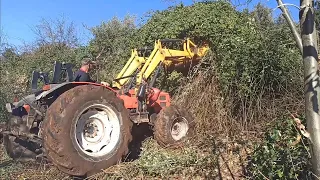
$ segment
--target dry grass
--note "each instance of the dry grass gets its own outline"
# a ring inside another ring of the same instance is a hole
[[[304,110],[303,92],[298,91],[297,89],[303,89],[302,86],[297,88],[287,88],[293,90],[284,92],[281,95],[275,94],[264,95],[262,91],[260,96],[248,99],[241,104],[234,105],[232,97],[224,99],[219,88],[219,82],[214,67],[214,60],[211,56],[203,60],[210,65],[209,68],[200,68],[200,65],[189,77],[189,81],[184,86],[180,87],[180,94],[174,98],[174,103],[182,106],[191,111],[194,115],[197,122],[197,136],[193,138],[193,144],[200,149],[212,145],[214,153],[219,161],[216,165],[223,179],[238,179],[245,178],[246,172],[246,166],[255,144],[259,143],[264,137],[266,131],[268,131],[269,125],[284,115],[288,115],[292,113],[303,114]]]
[[[87,178],[90,179],[119,179],[117,178],[126,179],[187,179],[210,179],[215,176],[217,176],[215,162],[215,156],[211,152],[209,147],[205,150],[201,150],[195,147],[190,146],[185,148],[175,150],[165,149],[162,148],[151,138],[144,141],[142,148],[142,153],[139,159],[132,162],[121,163],[121,165],[114,166],[105,170],[101,173],[94,176]]]
[[[18,163],[14,161],[9,157],[7,155],[4,149],[1,145],[0,148],[0,179],[25,180],[50,180],[55,179],[60,180],[64,179],[65,180],[72,179],[59,171],[55,167],[42,164],[38,163]]]

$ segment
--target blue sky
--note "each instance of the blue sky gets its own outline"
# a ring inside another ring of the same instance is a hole
[[[78,34],[83,42],[86,42],[90,37],[90,32],[83,28],[82,24],[92,27],[98,25],[103,21],[107,21],[114,16],[122,17],[128,14],[137,16],[138,18],[143,17],[146,12],[150,10],[161,10],[165,9],[169,6],[175,3],[162,0],[87,0],[54,0],[56,1],[32,0],[27,1],[21,0],[1,0],[1,8],[0,15],[1,19],[2,37],[3,40],[11,44],[17,45],[21,45],[23,41],[30,42],[35,39],[31,28],[38,24],[42,18],[49,19],[47,18],[55,19],[64,16],[69,21],[73,21],[77,28]],[[272,8],[277,7],[276,0],[253,0],[250,6],[251,7],[260,1],[264,4]],[[282,0],[286,3],[291,3],[299,5],[299,0]],[[297,21],[298,10],[294,8],[290,8],[291,12],[294,13],[294,17]],[[183,0],[181,1],[187,5],[192,4],[192,0]],[[273,12],[277,14],[281,11],[277,10]],[[240,2],[245,0],[234,0]]]

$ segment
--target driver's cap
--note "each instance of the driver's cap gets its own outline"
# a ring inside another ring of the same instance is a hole
[[[83,58],[82,63],[82,65],[96,65],[97,63],[90,58]]]

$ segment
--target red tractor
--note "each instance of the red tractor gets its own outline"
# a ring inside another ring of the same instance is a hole
[[[72,82],[72,69],[70,64],[62,64],[57,62],[55,66],[53,80],[49,82],[48,74],[33,72],[32,84],[33,94],[23,98],[18,102],[7,104],[8,112],[12,113],[12,118],[8,121],[6,129],[2,132],[4,139],[4,144],[9,155],[15,159],[27,160],[45,157],[62,171],[70,175],[77,176],[91,175],[118,163],[125,156],[129,153],[129,144],[132,140],[132,126],[147,123],[153,126],[154,137],[159,144],[165,147],[175,147],[181,145],[193,132],[195,124],[191,114],[180,107],[170,104],[170,95],[154,87],[155,81],[161,65],[167,70],[185,67],[189,68],[190,64],[199,62],[200,58],[206,53],[207,47],[198,48],[187,38],[186,40],[157,40],[153,49],[149,49],[150,56],[146,58],[138,54],[143,50],[134,50],[131,57],[126,65],[110,87],[99,84],[86,82]],[[182,50],[167,49],[162,45],[168,42],[182,42]],[[41,90],[37,90],[37,83],[40,78],[45,84]],[[65,82],[58,81],[63,71],[67,78]],[[148,84],[148,80],[153,72],[153,77]]]

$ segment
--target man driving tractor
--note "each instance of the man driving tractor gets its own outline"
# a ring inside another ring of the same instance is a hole
[[[97,82],[95,81],[90,78],[89,72],[96,67],[96,62],[91,60],[90,58],[84,58],[82,64],[81,68],[74,74],[74,79],[72,79],[76,82],[95,82],[93,83]]]
[[[97,64],[95,61],[91,60],[91,58],[85,57],[82,62],[82,66],[81,67],[74,75],[74,77],[73,81],[78,82],[90,82],[97,83],[96,81],[92,80],[89,74],[89,72],[95,68],[96,68]],[[109,84],[105,82],[102,82],[100,83],[106,86],[109,85]]]

